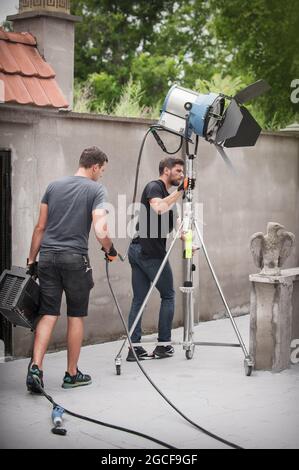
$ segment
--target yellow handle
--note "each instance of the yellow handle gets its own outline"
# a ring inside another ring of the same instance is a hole
[[[187,259],[191,259],[192,257],[192,243],[193,235],[192,230],[188,230],[188,231],[185,236],[185,258]]]

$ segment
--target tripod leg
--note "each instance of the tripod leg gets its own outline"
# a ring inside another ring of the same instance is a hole
[[[212,274],[217,286],[219,292],[225,307],[231,322],[238,339],[243,351],[245,358],[245,360],[247,360],[249,366],[252,366],[251,361],[252,363],[252,360],[247,350],[240,333],[233,317],[230,310],[225,298],[218,280],[210,260],[204,243],[201,234],[199,227],[196,221],[195,222],[195,227],[200,241],[206,258],[208,264]]]
[[[184,320],[183,347],[185,350],[187,359],[191,359],[193,356],[195,345],[194,347],[193,340],[194,314],[193,286],[192,265],[193,263],[192,258],[186,260],[185,273],[185,279],[188,280],[184,283],[184,287],[180,289],[184,292]]]
[[[190,318],[188,312],[189,314],[189,295],[186,293],[184,296],[184,326],[183,341],[188,343],[189,339],[189,326]],[[186,260],[185,261],[185,267],[184,265],[185,271],[185,279],[190,280],[190,260],[188,259]]]
[[[165,256],[157,273],[147,294],[140,308],[133,324],[129,332],[129,337],[132,334],[145,308],[151,294],[158,281],[167,261],[169,257],[173,247],[179,235],[183,225],[183,221],[182,221],[172,242]],[[123,349],[127,341],[127,339],[125,339],[115,359],[116,363],[118,363],[120,357]]]

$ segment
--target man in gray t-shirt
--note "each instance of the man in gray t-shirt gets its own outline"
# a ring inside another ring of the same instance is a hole
[[[97,182],[83,176],[76,175],[62,178],[54,182],[49,184],[43,197],[40,203],[48,205],[48,221],[45,233],[43,237],[40,252],[55,251],[71,251],[85,255],[88,253],[88,239],[92,221],[92,212],[96,209],[105,209],[105,204],[107,196],[105,187]]]
[[[40,285],[40,307],[39,312],[41,316],[36,328],[33,353],[28,369],[26,384],[29,391],[38,393],[39,389],[35,384],[36,379],[43,388],[43,377],[42,364],[52,333],[60,313],[62,293],[65,292],[67,306],[68,326],[67,339],[68,353],[67,368],[62,384],[62,388],[71,388],[91,383],[91,377],[79,371],[78,362],[84,331],[83,319],[87,315],[90,290],[93,286],[92,271],[88,256],[88,241],[91,224],[94,225],[96,236],[101,245],[107,260],[112,261],[118,256],[107,230],[105,202],[107,197],[105,186],[96,182],[104,173],[108,160],[106,155],[96,147],[90,147],[84,150],[80,158],[78,170],[74,176],[64,177],[49,184],[41,201],[39,220],[33,233],[29,257],[27,261],[29,273],[35,274],[36,258],[40,251],[37,273]]]

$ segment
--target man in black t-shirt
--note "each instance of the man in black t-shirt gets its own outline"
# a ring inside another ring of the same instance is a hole
[[[166,254],[166,238],[173,229],[177,218],[175,203],[181,198],[184,188],[183,176],[184,166],[184,161],[179,158],[168,157],[162,160],[159,165],[160,179],[148,183],[142,193],[139,219],[136,227],[137,233],[130,246],[128,255],[132,270],[133,299],[129,317],[129,329],[131,328],[153,280]],[[175,300],[172,271],[168,260],[156,285],[161,297],[158,332],[158,342],[170,342],[172,322],[174,314]],[[175,351],[170,344],[156,347],[153,353],[155,357],[171,357]],[[141,339],[141,317],[131,337],[133,343],[139,343]],[[134,346],[135,351],[139,359],[144,359],[149,356],[142,346]],[[133,352],[130,348],[126,361],[136,361]],[[177,186],[177,190],[170,194],[168,190],[172,186]]]

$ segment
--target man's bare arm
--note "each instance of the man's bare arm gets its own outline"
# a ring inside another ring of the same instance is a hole
[[[173,205],[179,200],[183,193],[183,191],[175,191],[165,198],[153,198],[149,200],[149,202],[152,208],[156,213],[161,214],[162,214],[170,210]]]
[[[39,217],[38,221],[35,227],[33,232],[30,250],[28,258],[28,264],[30,264],[34,263],[39,252],[41,243],[43,238],[47,223],[48,217],[48,205],[43,203],[40,206],[40,210]]]
[[[93,224],[96,237],[99,242],[107,253],[109,251],[113,244],[109,234],[107,222],[107,214],[105,209],[95,209],[92,213]]]

